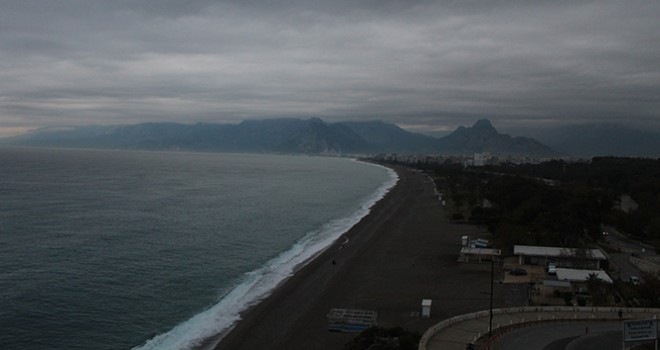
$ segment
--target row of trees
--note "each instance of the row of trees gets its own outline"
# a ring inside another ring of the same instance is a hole
[[[552,161],[540,164],[510,165],[489,166],[489,170],[523,177],[548,179],[559,183],[561,187],[571,190],[577,189],[582,194],[585,190],[599,192],[603,203],[612,202],[612,208],[601,208],[604,222],[616,226],[626,233],[639,238],[649,240],[660,240],[660,182],[660,159],[605,157],[598,157],[589,162],[572,163],[561,161]],[[620,207],[623,194],[628,196],[638,205],[633,208]]]

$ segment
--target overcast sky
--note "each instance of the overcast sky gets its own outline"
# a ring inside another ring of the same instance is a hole
[[[371,1],[313,0],[289,1],[119,0],[0,0],[0,136],[38,127],[95,124],[124,124],[153,121],[236,123],[245,119],[281,117],[320,117],[327,121],[381,119],[418,132],[430,133],[471,125],[480,118],[489,118],[498,129],[589,122],[611,122],[660,127],[660,1],[467,1],[433,1],[375,0]]]

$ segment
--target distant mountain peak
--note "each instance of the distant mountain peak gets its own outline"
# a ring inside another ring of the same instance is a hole
[[[488,129],[496,131],[491,122],[487,119],[480,119],[471,127],[474,129]]]
[[[547,157],[560,155],[560,153],[530,138],[518,137],[513,138],[506,134],[501,134],[496,130],[488,119],[480,119],[471,127],[459,127],[452,133],[446,136],[441,139],[445,149],[464,154],[489,152],[493,154],[521,156],[526,155]]]

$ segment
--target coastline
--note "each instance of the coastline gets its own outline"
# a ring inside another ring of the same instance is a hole
[[[478,229],[472,226],[448,223],[442,207],[433,194],[433,185],[426,176],[411,170],[395,167],[399,181],[384,197],[373,205],[370,212],[333,244],[279,286],[267,297],[241,314],[241,318],[213,349],[267,349],[339,349],[357,334],[327,332],[326,315],[331,308],[339,307],[377,310],[379,326],[402,326],[421,333],[439,320],[459,313],[480,310],[488,298],[480,293],[488,284],[487,278],[474,278],[479,275],[489,275],[480,268],[465,270],[456,263],[457,247],[461,235],[475,233]],[[418,310],[422,298],[432,298],[435,304],[448,297],[458,300],[433,313],[431,318],[410,317]]]

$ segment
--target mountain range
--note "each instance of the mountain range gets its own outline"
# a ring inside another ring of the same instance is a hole
[[[586,124],[567,125],[555,127],[548,127],[541,129],[525,129],[512,132],[531,137],[559,151],[576,157],[589,158],[597,156],[643,157],[656,158],[660,157],[660,132],[651,128],[642,128],[616,123]]]
[[[39,146],[133,149],[279,153],[296,153],[330,155],[345,155],[387,153],[441,155],[468,155],[485,152],[496,155],[511,156],[556,157],[563,154],[531,138],[511,136],[499,133],[487,119],[479,120],[471,127],[460,127],[446,137],[438,138],[409,132],[393,124],[377,121],[328,123],[318,118],[305,119],[285,119],[249,120],[236,124],[220,124],[200,123],[191,125],[174,123],[151,123],[117,126],[87,126],[38,130],[28,134],[2,140],[3,144]]]

